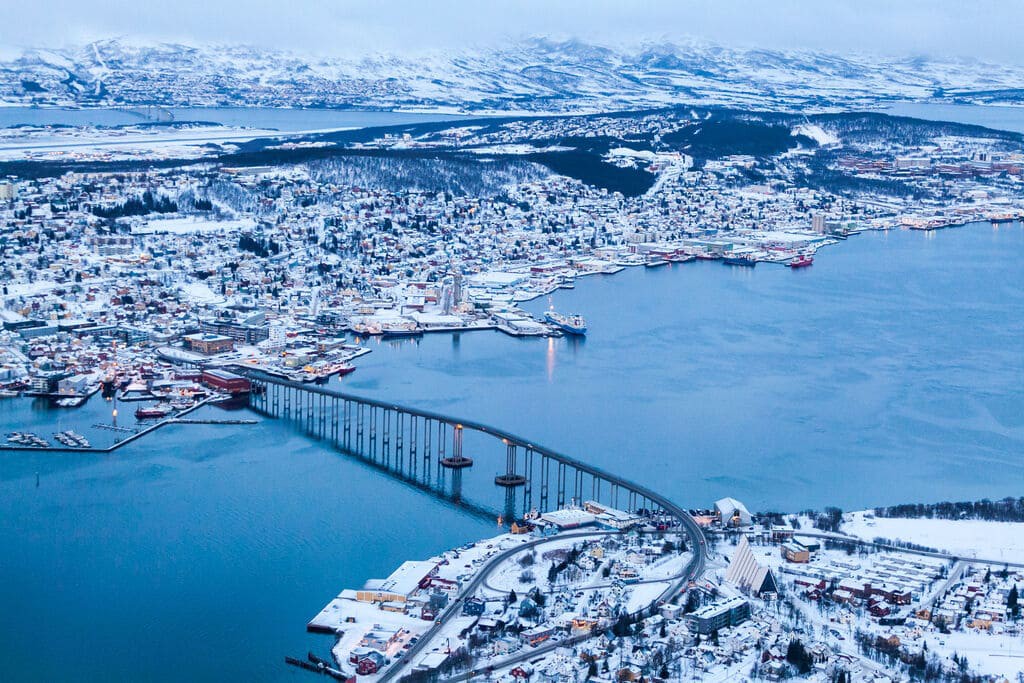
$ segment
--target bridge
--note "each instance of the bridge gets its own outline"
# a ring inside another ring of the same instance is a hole
[[[653,615],[661,604],[676,597],[704,572],[708,549],[701,529],[687,511],[656,492],[624,478],[490,425],[388,402],[361,397],[322,386],[299,383],[248,368],[234,368],[251,381],[250,408],[265,416],[289,420],[311,435],[403,481],[487,516],[488,506],[467,502],[462,493],[467,481],[504,493],[504,519],[511,521],[519,508],[525,513],[535,506],[544,512],[584,498],[667,521],[672,530],[687,534],[691,556],[683,569],[650,604],[637,611],[636,616],[645,617]],[[423,637],[380,678],[383,683],[400,678],[406,667],[433,638]],[[597,634],[588,634],[548,644],[502,661],[500,666],[509,666],[525,658],[533,658],[550,649],[573,645]],[[493,561],[460,591],[460,598],[473,594],[500,561]],[[489,445],[492,454],[497,445],[499,470],[484,471],[478,459]],[[458,614],[454,601],[437,617],[437,626]],[[480,673],[475,671],[453,677],[447,683],[471,679]],[[525,546],[518,546],[497,558],[520,552]],[[539,539],[528,546],[547,542]]]
[[[509,521],[533,509],[545,511],[561,508],[573,501],[591,500],[613,508],[646,512],[649,516],[663,518],[669,527],[678,527],[689,536],[695,551],[703,555],[703,533],[688,512],[665,497],[644,486],[501,429],[486,424],[379,400],[357,396],[319,385],[299,383],[253,369],[235,368],[236,372],[248,378],[252,385],[249,407],[266,416],[292,421],[308,434],[409,483],[431,490],[453,502],[468,502],[463,491],[471,484],[473,492],[489,489],[503,494],[503,505],[496,509]],[[481,455],[491,453],[490,461],[492,469],[484,472]]]

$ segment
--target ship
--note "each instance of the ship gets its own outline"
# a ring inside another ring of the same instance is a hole
[[[732,256],[730,257],[724,257],[722,262],[726,265],[735,266],[753,267],[757,265],[757,260],[749,256]]]
[[[806,254],[800,254],[785,265],[791,268],[799,268],[812,265],[813,261],[813,257]]]
[[[419,337],[423,335],[423,331],[414,323],[407,322],[403,323],[388,323],[381,326],[382,339],[398,339]]]
[[[336,372],[339,377],[347,375],[355,371],[357,367],[347,363],[340,363],[332,367],[336,368]]]
[[[558,313],[552,309],[545,312],[545,319],[559,329],[568,334],[581,336],[586,335],[587,329],[585,318],[577,314],[565,316]]]
[[[157,405],[150,407],[140,407],[135,412],[135,416],[137,420],[164,418],[172,412],[172,410],[169,406]]]

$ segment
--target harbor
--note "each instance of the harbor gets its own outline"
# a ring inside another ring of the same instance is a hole
[[[1019,411],[1018,355],[1006,355],[1020,331],[1001,316],[970,315],[966,304],[1021,308],[1014,282],[1024,230],[1013,224],[976,224],[936,233],[898,230],[863,233],[800,274],[781,267],[745,269],[702,260],[666,268],[630,268],[611,278],[585,278],[553,297],[557,310],[584,312],[589,325],[586,342],[567,337],[522,342],[493,331],[391,342],[370,340],[356,372],[323,385],[390,402],[479,418],[652,486],[674,500],[692,502],[734,495],[754,510],[791,508],[794,494],[805,506],[865,506],[918,500],[999,497],[1019,492],[1024,473],[1015,462],[1016,443],[979,445],[973,419],[990,414],[1006,422]],[[406,560],[431,558],[447,549],[498,535],[495,520],[431,495],[310,438],[287,421],[260,419],[258,424],[169,426],[108,456],[53,457],[46,452],[12,451],[0,458],[0,511],[7,522],[0,539],[12,551],[0,572],[4,661],[27,678],[55,680],[67,674],[64,662],[34,655],[55,626],[82,634],[65,644],[79,680],[108,681],[112,656],[137,679],[214,681],[239,676],[271,682],[320,677],[284,664],[282,657],[330,659],[333,636],[305,633],[303,627],[339,591],[391,573]],[[1,434],[24,430],[41,436],[71,428],[102,447],[120,436],[90,426],[110,422],[110,404],[97,395],[78,410],[55,409],[27,397],[0,400]],[[905,424],[899,459],[874,457],[892,448],[892,438],[880,425]],[[923,357],[943,358],[956,377],[939,376],[920,364]],[[885,339],[890,360],[873,364],[867,339]],[[960,399],[963,381],[984,389],[988,404]],[[826,387],[834,374],[857,379],[837,395]],[[861,483],[874,476],[901,484],[867,492]],[[147,605],[145,620],[121,598],[127,591]],[[539,318],[550,305],[543,296],[524,305]],[[177,608],[185,595],[206,607],[200,614]],[[210,405],[203,410],[216,418],[255,418],[246,412],[228,416]],[[953,335],[964,340],[953,358],[943,341]],[[926,434],[939,428],[946,444],[937,449]],[[489,488],[498,469],[490,466],[478,475]],[[737,395],[731,388],[748,376],[760,376]],[[678,363],[680,344],[692,350],[693,360]],[[90,615],[102,608],[112,617],[98,624]],[[1008,465],[991,468],[993,452]],[[138,648],[139,631],[152,636]]]

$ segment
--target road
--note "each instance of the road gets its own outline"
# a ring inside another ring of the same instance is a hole
[[[483,675],[485,671],[506,669],[563,647],[570,647],[600,635],[601,631],[592,632],[556,641],[551,641],[489,664],[484,669],[470,671],[445,679],[442,683],[455,683],[461,681],[468,681],[477,676]],[[690,536],[691,542],[692,558],[676,581],[669,586],[652,604],[652,608],[670,599],[692,580],[696,579],[703,573],[706,563],[706,546],[703,541],[703,534],[694,520],[687,514],[685,518],[692,524],[692,529],[684,522],[688,534],[695,531],[698,536]]]
[[[620,534],[616,531],[589,531],[558,535],[524,543],[496,554],[459,592],[457,597],[438,615],[431,629],[420,638],[401,659],[394,663],[379,679],[380,683],[386,683],[394,679],[410,662],[414,661],[421,651],[432,642],[434,636],[445,623],[461,613],[462,600],[471,596],[482,586],[493,571],[505,561],[527,549],[572,538],[584,538]]]
[[[620,534],[615,531],[589,531],[562,534],[521,544],[498,554],[460,590],[458,596],[437,618],[430,632],[421,637],[405,655],[381,676],[380,683],[387,683],[395,679],[420,653],[432,640],[436,632],[448,621],[461,613],[461,604],[464,599],[473,595],[482,586],[497,567],[507,560],[524,550],[569,538],[582,538]],[[692,556],[684,569],[650,607],[654,607],[676,595],[689,581],[697,578],[703,573],[706,561],[706,547],[703,534],[694,520],[684,510],[685,519],[681,518],[685,532],[689,537]],[[563,640],[546,643],[495,663],[487,668],[504,668],[560,648],[574,645],[600,634],[595,632],[572,637]],[[476,670],[450,678],[445,681],[466,681],[479,674]]]
[[[947,552],[913,549],[885,543],[879,543],[837,533],[819,532],[808,532],[796,530],[795,535],[854,543],[860,545],[866,545],[888,550],[954,561],[960,561],[971,564],[980,564],[1024,568],[1024,563],[1010,562],[1003,560],[959,556]]]

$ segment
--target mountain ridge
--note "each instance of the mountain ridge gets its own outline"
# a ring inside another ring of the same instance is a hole
[[[935,60],[924,57],[889,58],[840,55],[826,52],[728,48],[712,44],[651,42],[627,50],[573,40],[532,38],[493,47],[431,52],[415,58],[384,54],[365,55],[359,58],[319,57],[242,45],[193,46],[174,43],[135,44],[112,38],[70,48],[25,50],[19,57],[0,62],[0,102],[9,105],[94,106],[283,106],[388,109],[454,109],[462,111],[557,112],[605,111],[688,103],[779,109],[846,107],[897,99],[1024,103],[1024,68],[962,59]]]

